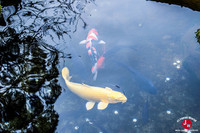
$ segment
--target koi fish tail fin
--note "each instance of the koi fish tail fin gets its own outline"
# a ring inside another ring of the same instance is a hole
[[[92,74],[94,74],[93,80],[96,80],[98,72],[97,68],[98,70],[97,66],[97,63],[95,63],[94,66],[93,65],[91,70]]]
[[[98,72],[97,70],[94,74],[93,79],[95,81],[96,81],[98,73]]]
[[[65,66],[62,70],[62,76],[64,79],[69,81],[71,78],[71,76],[69,76],[69,69],[66,67]]]

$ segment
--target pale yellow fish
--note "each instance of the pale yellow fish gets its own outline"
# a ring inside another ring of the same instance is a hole
[[[70,81],[71,77],[69,75],[69,71],[67,67],[64,67],[62,70],[62,77],[63,77],[68,88],[74,93],[84,99],[88,100],[88,102],[86,104],[86,109],[89,110],[93,108],[95,104],[95,102],[99,102],[97,107],[100,111],[101,110],[105,109],[108,105],[110,103],[116,103],[120,102],[125,103],[127,100],[126,96],[122,93],[117,91],[112,90],[112,89],[107,87],[105,88],[98,87],[86,85],[87,84],[82,84],[71,82]]]

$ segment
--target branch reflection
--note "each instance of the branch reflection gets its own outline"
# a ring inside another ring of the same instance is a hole
[[[70,37],[71,33],[76,32],[78,23],[82,22],[84,29],[87,25],[86,22],[82,19],[81,15],[84,11],[85,5],[94,0],[84,0],[80,1],[72,0],[67,1],[63,0],[40,0],[28,1],[30,0],[16,1],[13,3],[9,0],[7,1],[3,0],[0,4],[2,5],[0,27],[0,50],[1,48],[0,57],[0,132],[54,132],[58,123],[58,115],[54,109],[54,104],[56,100],[61,93],[62,89],[58,83],[58,78],[59,72],[57,68],[59,56],[59,52],[52,44],[66,37]],[[49,39],[51,43],[44,43],[45,39]]]
[[[89,1],[90,0],[84,0],[80,1],[72,0],[68,1],[62,0],[38,0],[34,1],[24,0],[21,4],[22,8],[15,14],[11,16],[9,20],[9,24],[12,28],[17,27],[17,32],[22,34],[26,36],[31,36],[36,37],[45,36],[50,38],[54,41],[61,39],[66,35],[70,38],[70,33],[76,32],[79,21],[83,22],[83,29],[87,26],[86,22],[82,19],[81,15],[84,11],[84,8]]]
[[[0,52],[0,117],[0,132],[7,131],[12,132],[20,129],[22,131],[41,132],[54,131],[56,128],[58,120],[58,115],[53,108],[56,100],[61,92],[61,88],[57,82],[57,78],[59,74],[58,70],[56,66],[58,63],[58,51],[50,48],[46,48],[47,46],[38,39],[33,38],[29,36],[26,38],[20,38],[20,34],[17,34],[14,29],[9,28],[0,34],[2,39],[0,46],[2,52]]]

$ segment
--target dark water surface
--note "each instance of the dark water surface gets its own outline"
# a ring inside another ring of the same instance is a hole
[[[5,52],[1,52],[1,79],[0,88],[1,99],[0,103],[1,119],[0,131],[25,131],[72,133],[173,133],[177,129],[183,130],[182,122],[176,122],[180,117],[190,116],[196,119],[191,129],[196,129],[200,130],[200,116],[199,112],[200,108],[200,47],[195,37],[195,33],[200,27],[200,13],[186,8],[142,0],[128,0],[122,1],[118,0],[76,1],[33,1],[31,2],[23,0],[21,9],[14,14],[14,7],[8,7],[4,8],[4,16],[8,16],[13,13],[10,18],[4,17],[8,19],[7,26],[1,26],[1,47]],[[97,110],[97,104],[92,110],[88,111],[85,109],[86,100],[82,99],[69,91],[61,75],[61,71],[63,67],[69,67],[72,82],[83,83],[96,86],[109,87],[124,93],[128,99],[126,103],[109,104],[105,110]],[[105,47],[106,51],[104,68],[99,70],[96,81],[94,81],[91,71],[92,64],[87,53],[85,46],[78,43],[87,38],[88,31],[95,28],[99,34],[95,45],[97,51],[101,51],[102,46],[97,42],[102,40],[106,42]],[[13,106],[17,106],[15,110]]]

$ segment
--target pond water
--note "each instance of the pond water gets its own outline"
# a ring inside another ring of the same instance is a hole
[[[110,84],[119,85],[124,91],[128,99],[125,104],[118,104],[109,106],[106,110],[102,111],[95,109],[88,112],[83,109],[86,101],[79,98],[70,92],[62,93],[54,106],[60,115],[59,123],[57,131],[62,132],[68,131],[75,132],[76,128],[82,132],[99,132],[105,130],[108,132],[172,132],[176,129],[180,128],[181,123],[177,124],[176,120],[184,116],[193,116],[195,119],[199,117],[197,110],[199,110],[198,95],[194,95],[193,91],[197,93],[199,88],[195,85],[191,83],[190,73],[184,67],[183,62],[193,59],[194,65],[199,66],[199,60],[192,58],[189,59],[186,57],[199,51],[197,43],[194,34],[199,26],[199,13],[186,8],[182,8],[178,6],[170,6],[166,4],[162,4],[153,2],[134,0],[135,1],[128,0],[124,1],[96,1],[96,5],[92,4],[86,7],[86,12],[84,18],[88,24],[87,30],[82,29],[73,34],[70,46],[75,45],[75,49],[76,54],[83,54],[82,62],[89,62],[84,59],[88,55],[81,53],[86,49],[78,44],[80,41],[86,38],[87,34],[90,29],[95,28],[99,34],[99,38],[106,42],[106,49],[110,49],[118,47],[117,51],[106,59],[105,69],[100,70],[96,81],[91,82],[91,79],[86,77],[78,80],[73,77],[71,81],[89,83],[93,85],[99,85]],[[153,95],[142,90],[137,84],[137,80],[134,81],[129,71],[112,61],[112,59],[118,60],[129,65],[146,76],[151,80],[157,89],[157,94]],[[71,71],[71,75],[75,74],[72,68],[81,69],[85,68],[89,69],[92,67],[86,63],[80,65],[72,64],[66,61],[63,66],[68,66]],[[146,99],[148,102],[148,116],[144,116],[143,112]],[[125,49],[121,49],[123,45],[128,46],[133,46],[136,50]],[[88,118],[96,124],[89,124],[84,120]],[[76,72],[78,76],[86,73],[81,72]],[[142,123],[143,119],[148,119],[148,122]],[[77,101],[72,103],[72,99],[77,99]],[[119,112],[118,114],[113,113],[115,110]],[[194,54],[199,58],[199,53]],[[133,122],[134,117],[138,122]],[[65,88],[65,82],[61,85]],[[191,71],[195,70],[191,67]],[[170,111],[169,115],[166,111]],[[199,69],[197,73],[199,76]]]
[[[200,13],[186,8],[177,6],[142,0],[127,0],[123,1],[117,0],[77,1],[65,3],[62,1],[46,1],[44,8],[36,1],[31,4],[26,1],[23,2],[21,12],[20,9],[18,15],[14,15],[9,19],[13,20],[6,26],[16,30],[16,34],[23,38],[29,36],[42,38],[44,42],[51,46],[34,60],[39,61],[47,62],[46,65],[37,68],[34,72],[39,71],[46,74],[46,71],[50,71],[42,82],[48,86],[40,86],[42,91],[28,92],[29,102],[31,97],[38,96],[44,105],[43,110],[38,112],[38,116],[43,116],[51,107],[51,111],[59,115],[46,115],[49,123],[56,119],[56,126],[51,128],[50,132],[67,133],[151,133],[158,133],[175,132],[175,130],[185,130],[182,126],[182,121],[177,122],[178,119],[189,116],[197,120],[197,122],[192,121],[192,129],[200,129],[199,115],[200,105],[199,101],[200,87],[200,47],[195,37],[195,33],[200,26]],[[127,98],[127,102],[122,103],[109,104],[105,110],[98,110],[96,105],[91,110],[87,111],[85,106],[87,101],[77,96],[68,89],[62,77],[61,72],[65,66],[69,69],[72,82],[81,83],[94,86],[107,87],[111,88],[124,94]],[[89,31],[94,28],[98,33],[98,40],[92,40],[93,45],[96,49],[98,58],[103,54],[105,58],[103,68],[99,69],[96,80],[94,80],[94,74],[92,74],[91,69],[94,64],[89,57],[85,44],[80,44],[81,41],[86,39]],[[71,3],[73,10],[67,13],[70,16],[62,15],[62,11]],[[12,128],[4,126],[11,118],[2,119],[1,130]],[[35,123],[39,122],[31,117],[27,128]],[[13,9],[11,7],[4,11],[8,15]],[[29,51],[27,46],[26,50],[34,55],[34,47]],[[15,131],[19,131],[25,127],[15,127]],[[31,54],[27,56],[27,62],[32,59]],[[57,96],[49,98],[51,91]],[[56,52],[52,52],[55,49],[62,53],[57,55]],[[17,20],[21,20],[23,25],[19,25]],[[46,12],[36,10],[45,8]],[[42,45],[43,49],[47,49],[47,45]],[[29,69],[27,65],[23,65],[24,69]],[[32,105],[26,101],[25,106]],[[1,71],[5,70],[8,67],[4,66]],[[45,76],[37,75],[37,79]],[[31,39],[22,43],[27,44]],[[2,32],[6,27],[1,27]],[[61,26],[60,23],[68,23]],[[106,43],[100,43],[100,39]],[[54,55],[48,55],[49,51]],[[47,117],[53,117],[50,121]],[[42,96],[41,92],[46,92]],[[36,109],[30,109],[34,112]],[[19,88],[24,85],[20,84]],[[17,117],[17,113],[13,116]],[[39,132],[44,130],[36,130]],[[65,30],[70,32],[65,33]],[[5,91],[0,92],[5,94]],[[36,15],[29,15],[35,13]],[[54,83],[57,85],[50,85]],[[3,103],[1,107],[3,110]],[[56,9],[51,7],[57,7]]]

